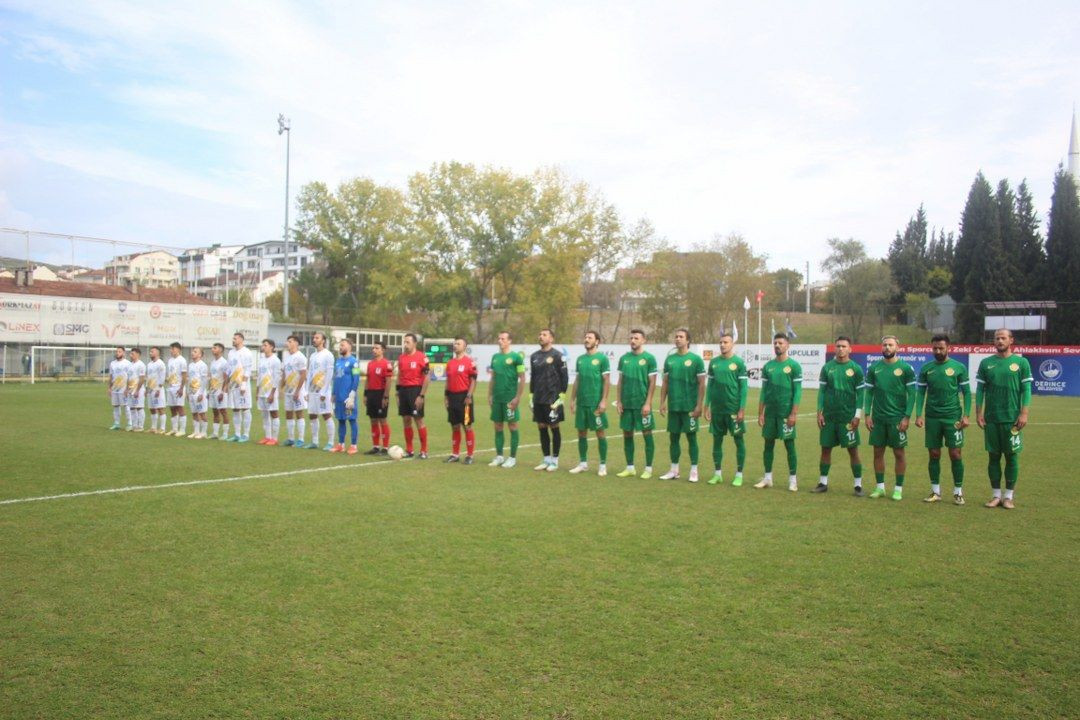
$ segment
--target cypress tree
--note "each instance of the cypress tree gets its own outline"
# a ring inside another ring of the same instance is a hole
[[[1080,343],[1080,249],[1080,200],[1074,178],[1060,166],[1055,176],[1046,243],[1046,252],[1048,267],[1048,297],[1058,303],[1058,309],[1053,313],[1050,328],[1051,336],[1055,342],[1065,344]]]
[[[1027,300],[1044,299],[1046,291],[1046,256],[1040,226],[1040,220],[1036,212],[1033,199],[1025,179],[1020,184],[1017,190],[1017,217],[1019,233],[1019,254],[1020,280],[1023,285],[1023,292],[1018,299]]]
[[[958,302],[956,317],[957,332],[963,340],[970,342],[980,340],[983,334],[983,319],[985,312],[982,302],[1001,299],[1005,286],[1012,282],[1000,236],[998,212],[991,187],[980,171],[973,183],[962,216],[960,237],[956,244],[954,263],[953,296]]]
[[[1009,268],[1019,268],[1021,240],[1019,221],[1017,215],[1017,201],[1007,179],[1002,179],[998,184],[995,200],[997,208],[999,231],[1004,262]],[[1014,300],[1021,299],[1026,289],[1026,284],[1021,277],[1014,277],[1011,283],[1001,288],[998,299],[1005,300]]]

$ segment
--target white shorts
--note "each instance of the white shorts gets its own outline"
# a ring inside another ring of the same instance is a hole
[[[188,395],[189,406],[192,414],[199,414],[207,412],[207,395],[204,393],[194,393],[189,390]]]
[[[184,403],[183,396],[177,397],[178,389],[166,388],[166,402],[169,407],[183,407]]]
[[[331,399],[331,394],[328,392],[324,394],[315,394],[309,395],[308,402],[308,411],[310,415],[316,415],[331,414],[333,410]]]
[[[268,401],[268,396],[259,396],[257,400],[258,409],[262,412],[274,411],[278,411],[279,405],[277,397],[275,397],[272,403]]]
[[[250,385],[244,388],[244,393],[240,393],[240,388],[235,387],[231,388],[229,393],[231,406],[235,409],[246,410],[251,409],[251,390]]]
[[[285,403],[284,404],[286,412],[292,412],[306,410],[307,408],[307,396],[305,392],[301,391],[298,399],[294,399],[293,393],[286,390],[284,394]]]
[[[144,407],[145,403],[145,390],[140,390],[136,395],[127,397],[127,405],[132,408],[139,409]]]
[[[124,391],[111,391],[110,393],[111,401],[112,406],[122,406],[128,404],[126,396]]]
[[[224,409],[226,410],[230,408],[229,397],[228,393],[220,393],[220,390],[212,390],[208,392],[208,405],[210,409]],[[221,400],[218,399],[219,393],[221,394]]]
[[[150,409],[162,409],[166,407],[166,392],[162,389],[157,390],[147,391],[149,398],[149,405]]]

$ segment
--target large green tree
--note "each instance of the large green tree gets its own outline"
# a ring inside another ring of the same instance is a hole
[[[1080,344],[1080,241],[1080,202],[1074,177],[1059,166],[1054,182],[1046,244],[1047,261],[1049,266],[1048,281],[1048,297],[1058,303],[1058,309],[1053,313],[1051,331],[1054,341],[1063,344]]]
[[[1018,271],[1016,279],[1018,287],[1017,296],[1023,300],[1044,299],[1046,291],[1047,277],[1046,255],[1041,232],[1041,222],[1035,209],[1034,201],[1025,179],[1020,184],[1017,190],[1017,216],[1019,239]]]
[[[897,289],[891,301],[900,313],[906,305],[906,296],[913,293],[918,294],[925,293],[927,288],[926,283],[929,266],[927,255],[928,247],[928,224],[925,209],[921,204],[915,215],[910,218],[903,233],[897,233],[889,249],[887,260],[893,284]]]
[[[956,311],[956,331],[961,340],[972,342],[979,340],[983,335],[984,301],[1001,299],[1003,285],[1008,283],[1010,274],[1000,236],[998,212],[992,188],[980,171],[971,186],[962,216],[960,234],[955,250],[951,294],[958,304]]]
[[[1019,266],[1022,240],[1021,231],[1017,210],[1017,199],[1007,179],[1002,179],[998,185],[995,197],[995,203],[998,219],[998,227],[1001,246],[1001,261],[1009,268],[1012,275]],[[1022,278],[1014,277],[1011,281],[999,288],[997,298],[1003,300],[1013,300],[1022,299],[1025,284]]]
[[[890,270],[886,263],[869,257],[863,243],[857,240],[833,238],[828,240],[829,254],[822,263],[822,268],[831,278],[829,297],[835,312],[844,318],[843,328],[857,343],[866,340],[864,336],[865,320],[877,313],[879,319],[895,293]]]

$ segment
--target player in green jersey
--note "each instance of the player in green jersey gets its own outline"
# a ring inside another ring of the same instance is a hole
[[[999,329],[994,334],[995,355],[984,359],[977,370],[976,413],[978,425],[984,429],[985,446],[989,456],[988,471],[993,494],[986,507],[1014,508],[1013,496],[1019,473],[1019,455],[1023,448],[1023,428],[1027,425],[1033,379],[1028,359],[1012,353],[1013,335],[1009,329]],[[1005,472],[1006,488],[1003,498],[1001,488],[1001,456],[1005,455]]]
[[[923,364],[918,374],[915,414],[917,427],[925,427],[925,445],[928,449],[931,493],[924,501],[929,503],[940,502],[941,448],[943,443],[948,449],[954,485],[954,504],[965,505],[963,494],[964,465],[962,458],[962,449],[964,442],[964,429],[970,425],[971,396],[967,365],[949,358],[950,341],[948,335],[938,334],[931,338],[934,362]],[[963,398],[963,408],[959,400],[960,394]],[[925,404],[925,421],[922,415]]]
[[[499,352],[493,355],[488,370],[490,375],[489,402],[494,429],[496,456],[489,466],[511,468],[516,465],[516,455],[520,440],[518,425],[520,418],[519,404],[525,387],[525,362],[523,353],[511,350],[512,337],[508,331],[501,331],[498,336]],[[509,457],[504,457],[503,453],[505,440],[504,424],[508,424],[510,432],[510,446]]]
[[[710,430],[713,437],[714,474],[707,482],[712,485],[722,482],[723,436],[730,433],[736,449],[736,471],[732,486],[741,486],[743,479],[743,470],[746,456],[744,419],[748,390],[748,374],[744,361],[734,353],[734,336],[726,331],[720,338],[720,354],[710,361],[707,373],[707,394],[708,402],[705,407],[705,418],[710,424]]]
[[[893,448],[896,478],[892,500],[901,500],[906,466],[906,447],[908,440],[907,432],[916,396],[916,377],[912,367],[897,357],[899,344],[896,336],[887,336],[882,339],[882,359],[873,363],[866,372],[865,381],[866,390],[864,411],[867,428],[870,432],[870,443],[873,448],[876,486],[870,497],[875,499],[885,495],[885,450],[887,446]]]
[[[772,469],[776,439],[783,439],[789,470],[789,491],[797,492],[797,453],[795,444],[797,415],[802,391],[802,369],[798,362],[788,357],[789,341],[784,333],[776,333],[773,339],[774,359],[766,362],[762,369],[762,390],[759,398],[758,423],[762,429],[764,440],[763,460],[764,464],[764,476],[754,487],[759,489],[773,486]]]
[[[849,337],[839,336],[834,343],[835,357],[827,362],[820,371],[817,405],[817,418],[821,451],[819,467],[820,473],[819,483],[812,492],[819,493],[828,491],[828,477],[831,464],[832,449],[837,446],[847,448],[854,479],[854,492],[857,497],[862,495],[862,466],[858,448],[860,443],[859,428],[864,397],[864,374],[862,368],[850,359],[851,341]]]
[[[644,350],[645,334],[641,329],[632,329],[630,335],[630,350],[620,358],[618,364],[619,378],[616,393],[615,406],[620,418],[620,427],[623,432],[623,444],[627,467],[616,475],[622,478],[636,476],[634,457],[635,452],[634,431],[642,431],[645,447],[645,467],[641,478],[651,479],[655,446],[652,431],[654,424],[651,408],[657,375],[657,362],[654,356]]]
[[[570,412],[575,418],[575,427],[578,433],[579,464],[569,471],[575,475],[588,469],[587,458],[587,437],[590,430],[596,432],[599,458],[598,476],[606,476],[607,441],[605,432],[608,425],[606,411],[610,377],[610,368],[607,356],[599,351],[600,337],[596,331],[590,330],[585,333],[583,341],[586,353],[578,357],[576,364],[576,375],[570,395]]]
[[[677,352],[666,356],[663,370],[664,380],[661,389],[661,414],[668,416],[671,468],[660,479],[678,479],[681,450],[679,443],[680,434],[686,433],[691,466],[688,480],[698,482],[698,465],[699,453],[697,434],[702,414],[706,383],[706,372],[702,358],[689,350],[690,334],[686,328],[675,331],[674,341]]]

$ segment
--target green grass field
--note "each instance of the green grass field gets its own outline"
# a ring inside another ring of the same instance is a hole
[[[1080,717],[1080,600],[1077,463],[1080,401],[1036,398],[1013,512],[981,508],[989,494],[980,435],[969,432],[967,507],[922,504],[929,484],[918,430],[903,502],[852,498],[846,461],[835,464],[829,494],[810,495],[817,474],[816,427],[809,416],[799,425],[801,492],[531,471],[539,456],[535,427],[524,428],[523,466],[513,470],[443,465],[440,459],[364,466],[368,458],[111,432],[104,388],[80,384],[0,387],[0,500],[133,486],[333,468],[224,482],[0,505],[0,718],[644,718],[769,717],[797,718]],[[449,434],[441,409],[431,415],[433,454],[446,452]],[[761,440],[752,432],[747,478],[759,477]],[[491,427],[478,424],[481,461],[491,458]],[[621,470],[621,442],[612,441],[611,468]],[[562,465],[569,468],[576,445],[567,438]],[[665,465],[667,439],[658,437],[658,468]],[[703,470],[711,471],[708,436],[703,436]]]

